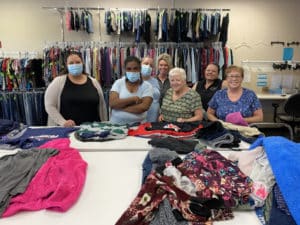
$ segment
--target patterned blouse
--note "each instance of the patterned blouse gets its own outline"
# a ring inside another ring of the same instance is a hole
[[[237,112],[241,112],[242,116],[244,117],[248,117],[253,116],[254,111],[255,111],[262,108],[261,104],[255,93],[251,90],[244,88],[243,87],[243,92],[239,100],[238,100],[234,102],[229,99],[227,93],[228,89],[224,89],[217,91],[213,97],[209,102],[208,106],[214,110],[215,110],[217,118],[224,120],[229,113]]]
[[[191,89],[183,96],[175,101],[173,101],[172,97],[173,93],[173,89],[171,87],[166,93],[163,99],[161,110],[164,120],[168,122],[177,121],[178,118],[183,118],[187,119],[193,117],[196,109],[202,109],[201,97],[200,96],[197,92]]]

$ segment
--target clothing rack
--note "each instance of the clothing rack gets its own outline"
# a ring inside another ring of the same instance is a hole
[[[174,8],[176,7],[168,8],[161,8],[157,7],[157,8],[152,7],[146,8],[113,8],[87,7],[42,7],[42,9],[51,9],[59,11],[64,10],[88,10],[92,11],[115,10],[148,10],[155,11],[167,9],[168,10],[190,10],[209,11],[221,11],[228,12],[232,10],[228,8]]]
[[[19,51],[1,51],[0,49],[0,58],[19,58],[17,59],[22,58],[38,58],[38,52],[32,51],[23,51],[25,52]]]
[[[60,42],[56,41],[57,42],[46,41],[45,44],[45,48],[56,47],[66,48],[67,47],[120,47],[149,47],[148,43],[142,42],[138,43],[134,42],[113,42],[91,41],[84,41],[80,42],[74,41],[64,41]],[[200,42],[179,42],[181,43],[173,42],[157,42],[150,44],[150,47],[178,47],[182,46],[186,47],[222,47],[222,42],[209,42],[210,45],[208,46],[208,43]]]
[[[174,1],[173,3],[173,7],[171,8],[159,8],[159,6],[156,8],[151,7],[147,8],[112,8],[94,7],[76,7],[70,6],[72,7],[67,6],[63,7],[62,6],[56,7],[42,7],[42,9],[51,10],[56,10],[60,15],[61,38],[61,41],[65,41],[64,19],[64,15],[67,10],[81,10],[94,11],[98,11],[99,22],[101,20],[100,15],[100,11],[107,10],[122,10],[120,11],[127,10],[131,11],[134,10],[142,10],[157,11],[166,9],[167,10],[195,11],[196,10],[200,11],[221,12],[227,12],[227,13],[232,10],[228,8],[175,8],[174,5]],[[101,35],[100,28],[99,33],[99,40],[101,40]]]
[[[67,10],[65,9],[70,10],[87,10],[94,11],[105,10],[105,8],[95,7],[42,7],[42,9],[46,9],[51,10],[49,9],[58,10]]]
[[[223,48],[221,44],[216,43],[208,48],[189,42],[184,45],[176,43],[159,43],[155,46],[143,44],[144,45],[139,44],[133,45],[131,42],[109,43],[113,45],[108,45],[104,42],[93,42],[94,47],[88,42],[82,46],[75,42],[71,42],[73,46],[69,42],[63,43],[54,42],[52,47],[48,41],[48,47],[44,49],[44,76],[46,83],[51,81],[52,79],[63,71],[64,67],[61,63],[65,61],[65,57],[70,50],[75,46],[81,53],[85,62],[85,73],[86,73],[94,77],[100,82],[103,87],[111,87],[113,81],[121,77],[124,73],[124,59],[129,55],[134,55],[141,58],[148,55],[154,59],[154,62],[157,62],[157,57],[162,53],[167,53],[172,56],[174,65],[180,67],[185,68],[188,73],[187,81],[194,83],[202,78],[203,70],[209,62],[213,62],[220,63],[221,70],[220,75],[221,77],[223,73],[223,69],[232,64],[232,51],[227,48]],[[53,57],[53,51],[56,52],[55,57]],[[66,54],[61,54],[57,52],[62,52]],[[92,51],[93,56],[90,55]]]
[[[5,119],[11,120],[31,126],[45,126],[47,122],[47,114],[44,108],[44,90],[40,89],[29,91],[24,90],[24,91],[19,90],[7,91],[0,91],[0,95],[2,100],[0,107],[0,118]]]

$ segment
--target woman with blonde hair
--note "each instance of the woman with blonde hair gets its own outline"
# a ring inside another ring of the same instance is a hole
[[[159,56],[157,60],[158,73],[157,78],[160,88],[160,95],[161,93],[160,101],[160,105],[162,104],[162,100],[166,92],[170,87],[170,82],[168,76],[169,71],[173,68],[172,58],[169,54],[165,53],[164,53],[160,55]]]

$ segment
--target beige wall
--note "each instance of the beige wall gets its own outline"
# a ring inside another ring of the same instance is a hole
[[[0,39],[2,42],[2,51],[41,51],[47,41],[62,41],[62,36],[60,22],[60,15],[57,11],[42,9],[42,7],[69,6],[79,7],[124,8],[172,7],[181,8],[230,8],[230,19],[228,45],[233,49],[236,64],[241,64],[241,60],[281,60],[282,54],[282,46],[278,45],[271,47],[270,41],[300,41],[300,29],[298,29],[300,22],[299,12],[300,6],[300,1],[294,0],[226,0],[222,1],[216,0],[207,0],[203,1],[195,0],[163,0],[159,1],[143,0],[104,0],[100,1],[94,0],[75,1],[49,0],[0,0]],[[99,14],[94,11],[94,20],[95,34],[89,35],[83,32],[65,31],[65,41],[111,41],[109,40],[119,41],[118,37],[107,36],[104,29],[103,16],[104,10],[100,14],[100,24],[99,21]],[[294,59],[299,60],[300,56],[300,47],[295,47],[295,55]],[[237,47],[242,43],[247,43],[250,47]],[[99,23],[101,27],[101,34],[99,31]]]

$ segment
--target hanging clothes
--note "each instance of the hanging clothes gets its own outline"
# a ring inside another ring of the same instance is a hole
[[[212,43],[210,47],[201,47],[201,45],[190,43],[181,44],[167,43],[160,43],[155,46],[149,46],[145,44],[136,45],[121,43],[118,44],[109,45],[106,43],[100,43],[86,44],[86,46],[77,46],[76,50],[82,53],[82,55],[85,60],[85,72],[98,80],[103,88],[110,88],[114,81],[120,78],[124,75],[124,61],[127,56],[133,55],[139,58],[142,58],[147,55],[153,57],[155,62],[158,56],[163,53],[167,53],[171,55],[173,59],[173,64],[178,67],[184,68],[187,72],[187,82],[194,83],[202,79],[206,65],[212,62],[219,64],[221,70],[223,70],[233,63],[233,56],[231,50],[226,47],[222,48],[222,43]],[[69,45],[68,45],[64,48],[55,47],[45,48],[44,51],[45,62],[44,71],[44,76],[48,84],[57,74],[66,73],[63,63],[67,54],[75,48]]]
[[[43,126],[47,124],[47,114],[44,108],[44,90],[34,90],[32,91],[4,91],[0,92],[1,99],[0,104],[0,117],[4,119],[12,120],[18,122],[31,126]]]

